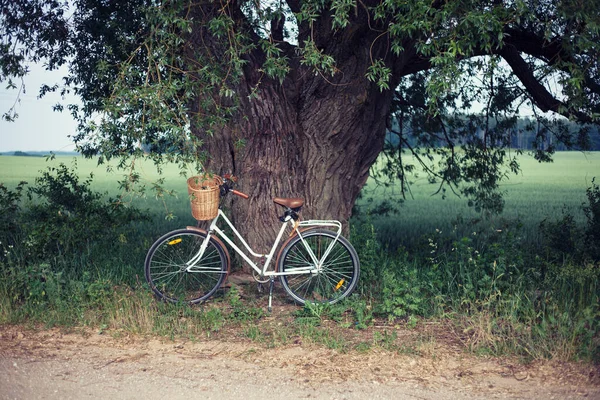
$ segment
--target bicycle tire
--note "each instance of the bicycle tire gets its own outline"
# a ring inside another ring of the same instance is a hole
[[[298,303],[303,305],[307,302],[329,303],[333,304],[350,295],[357,285],[360,273],[360,265],[358,255],[353,247],[345,237],[339,236],[320,270],[294,275],[281,275],[280,280],[285,291]],[[293,272],[299,268],[315,266],[305,246],[304,241],[312,249],[318,261],[328,247],[336,238],[338,233],[324,229],[311,229],[302,233],[302,239],[298,235],[290,240],[285,246],[279,258],[277,267],[279,272]]]
[[[145,278],[151,289],[159,298],[172,303],[182,302],[196,304],[204,301],[211,297],[221,286],[229,271],[229,255],[223,244],[216,237],[211,237],[202,259],[193,265],[196,271],[189,271],[187,263],[198,253],[202,243],[206,237],[206,232],[198,229],[180,229],[168,233],[159,238],[150,248],[145,260]]]

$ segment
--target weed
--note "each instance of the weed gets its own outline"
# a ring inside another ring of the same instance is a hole
[[[254,321],[264,317],[265,314],[262,308],[248,305],[243,302],[238,288],[234,284],[225,295],[225,302],[230,306],[230,310],[228,317],[231,321],[242,322]]]
[[[243,332],[244,336],[256,342],[263,342],[264,340],[264,336],[260,330],[256,325],[248,325],[243,328]]]
[[[325,328],[322,328],[317,326],[300,324],[301,325],[297,325],[297,333],[306,340],[312,343],[323,345],[328,348],[340,351],[346,351],[347,343],[342,336],[337,335]]]
[[[382,314],[387,315],[390,320],[401,317],[408,317],[415,314],[422,315],[426,313],[425,305],[426,301],[426,295],[421,285],[422,281],[417,278],[417,269],[410,270],[384,271],[382,277],[382,299],[378,306],[377,311]]]
[[[358,351],[359,352],[364,353],[368,352],[371,348],[371,344],[367,342],[361,342],[354,346],[354,350]]]
[[[587,220],[587,225],[585,229],[585,237],[584,241],[585,245],[586,253],[593,261],[600,261],[600,187],[593,178],[591,186],[586,189],[587,203],[583,205],[583,210]]]
[[[237,287],[230,288],[221,299],[197,307],[156,302],[145,285],[139,283],[145,252],[159,233],[184,225],[189,213],[186,202],[174,203],[179,221],[165,221],[158,210],[152,222],[137,211],[94,191],[92,178],[80,178],[75,169],[60,164],[43,172],[32,188],[15,181],[11,187],[0,184],[0,323],[42,324],[46,326],[89,326],[99,331],[127,332],[175,337],[212,337],[222,335],[228,326],[240,330],[245,337],[274,346],[287,343],[298,333],[307,341],[343,351],[350,346],[337,332],[341,328],[369,329],[377,318],[405,321],[406,328],[415,328],[423,318],[434,317],[454,321],[456,333],[475,354],[518,355],[527,360],[540,358],[598,360],[600,356],[600,267],[597,254],[600,189],[594,180],[586,192],[587,200],[582,212],[570,189],[570,205],[557,220],[546,218],[541,230],[539,213],[529,200],[520,216],[529,220],[485,218],[470,212],[450,220],[442,205],[433,206],[423,196],[415,203],[430,205],[421,215],[404,212],[401,218],[383,220],[372,214],[352,225],[351,238],[361,260],[361,281],[352,297],[334,305],[308,304],[297,312],[292,327],[278,326],[267,331],[255,324],[264,316],[263,308],[242,297]],[[371,342],[361,342],[352,347],[361,352],[377,346],[408,354],[435,353],[435,339],[422,336],[417,343],[398,343],[393,330],[377,333]],[[435,215],[443,215],[448,221],[444,227],[435,225]],[[560,206],[544,211],[546,215],[555,215]],[[152,205],[141,198],[138,205]],[[23,194],[30,194],[31,200],[25,202]]]
[[[6,261],[10,253],[15,252],[15,246],[20,242],[22,234],[21,230],[19,217],[21,208],[20,205],[22,195],[26,182],[20,181],[14,190],[9,190],[4,184],[0,183],[0,262]]]
[[[397,339],[397,333],[394,331],[388,332],[388,329],[381,332],[375,331],[373,335],[373,341],[375,345],[389,351],[393,351],[396,347],[395,343]]]
[[[326,315],[331,306],[326,303],[318,303],[306,302],[303,308],[299,310],[295,313],[295,323],[299,325],[312,326],[319,326]]]
[[[268,347],[275,348],[273,347],[283,346],[287,345],[290,341],[289,330],[285,326],[280,326],[270,332],[269,336]]]
[[[332,306],[328,303],[320,303],[306,302],[303,310],[308,316],[316,318],[320,320],[324,318],[328,313]]]

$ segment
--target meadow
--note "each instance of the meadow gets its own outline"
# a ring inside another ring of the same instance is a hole
[[[553,220],[561,218],[564,213],[571,213],[580,225],[585,219],[581,206],[586,202],[586,189],[591,186],[592,179],[597,175],[600,180],[600,152],[557,152],[552,163],[540,163],[527,155],[520,156],[521,173],[517,175],[512,174],[501,184],[501,190],[504,194],[505,206],[501,215],[486,215],[479,213],[467,205],[467,200],[448,191],[444,199],[441,194],[435,194],[439,185],[429,183],[424,175],[413,179],[410,192],[404,200],[398,188],[385,188],[376,186],[373,180],[369,181],[358,204],[363,206],[365,212],[374,207],[384,199],[401,202],[396,213],[384,216],[374,215],[371,219],[377,230],[380,239],[392,249],[402,246],[414,247],[423,241],[423,236],[441,231],[449,233],[458,229],[460,234],[481,230],[493,230],[500,229],[508,223],[521,225],[521,236],[526,243],[540,243],[539,223],[545,220]]]
[[[337,329],[367,329],[375,323],[414,327],[421,321],[440,320],[459,335],[468,350],[483,354],[520,356],[525,360],[544,358],[600,362],[600,249],[593,240],[600,235],[600,189],[586,193],[600,169],[600,153],[558,152],[552,164],[541,164],[523,155],[520,160],[522,173],[507,180],[503,186],[506,201],[504,213],[498,216],[481,215],[468,207],[466,199],[430,195],[438,189],[423,177],[412,179],[411,196],[401,203],[396,214],[380,215],[371,211],[382,199],[402,199],[394,188],[383,189],[370,180],[359,203],[359,215],[351,220],[351,239],[361,259],[361,278],[357,291],[349,300],[335,307],[313,305],[295,314],[296,322],[294,333],[303,332],[312,340],[343,347],[337,339],[319,326],[322,321],[340,321]],[[185,180],[175,165],[164,168],[164,187],[178,194],[156,198],[150,189],[142,196],[132,196],[117,186],[123,174],[93,160],[68,157],[45,158],[0,156],[0,300],[0,322],[70,326],[81,326],[169,336],[213,336],[232,324],[251,340],[264,340],[266,332],[256,325],[265,315],[260,305],[239,294],[235,286],[206,306],[166,305],[154,301],[142,275],[145,253],[157,237],[170,230],[195,223],[189,209]],[[139,183],[149,189],[159,176],[150,162],[138,161]],[[283,328],[268,333],[275,342],[283,344],[290,333]],[[593,207],[593,221],[587,220],[581,208],[585,203]]]
[[[440,194],[434,195],[439,186],[428,182],[425,176],[412,179],[411,191],[404,199],[396,187],[383,188],[378,186],[370,179],[358,204],[366,214],[385,198],[397,204],[397,212],[386,216],[373,215],[371,219],[381,240],[392,248],[415,245],[424,236],[437,231],[448,232],[456,229],[458,221],[462,221],[465,228],[474,224],[479,228],[499,229],[508,221],[519,221],[523,226],[524,241],[539,242],[539,225],[540,221],[559,219],[566,212],[571,212],[578,223],[583,223],[585,218],[581,208],[586,200],[586,190],[596,175],[600,180],[600,152],[557,152],[552,163],[540,163],[525,154],[518,159],[522,170],[519,175],[511,175],[501,186],[505,201],[504,211],[498,216],[484,216],[467,205],[467,200],[450,193],[444,199]],[[148,210],[158,225],[165,224],[166,231],[172,226],[181,226],[195,222],[189,212],[185,179],[176,165],[169,165],[164,168],[165,188],[174,191],[178,196],[156,199],[151,190],[147,190],[146,196],[136,197],[118,189],[117,181],[122,179],[123,172],[114,170],[114,165],[98,165],[97,160],[62,156],[49,160],[43,157],[24,157],[2,156],[0,160],[0,181],[8,187],[15,187],[20,180],[33,184],[43,169],[64,163],[69,165],[76,161],[79,175],[83,178],[93,174],[92,189],[116,197],[122,196],[123,200],[139,208]],[[153,182],[160,177],[152,163],[140,160],[135,166],[141,177],[140,184],[150,188]],[[164,216],[171,211],[176,218],[173,222],[165,221]]]

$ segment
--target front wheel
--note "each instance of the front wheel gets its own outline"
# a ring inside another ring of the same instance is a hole
[[[224,281],[229,269],[229,259],[228,254],[223,245],[215,237],[211,237],[202,258],[198,258],[201,246],[206,237],[206,232],[200,230],[182,229],[168,233],[157,240],[151,247],[146,257],[145,264],[145,277],[153,292],[160,298],[173,303],[184,302],[194,304],[204,301],[214,294]]]
[[[358,256],[352,245],[342,236],[337,237],[337,233],[323,229],[312,229],[290,240],[284,248],[278,261],[278,271],[287,274],[280,277],[284,289],[297,303],[304,304],[310,302],[328,303],[333,304],[348,296],[355,288],[358,282],[360,269]],[[316,265],[311,254],[312,253],[317,261]]]

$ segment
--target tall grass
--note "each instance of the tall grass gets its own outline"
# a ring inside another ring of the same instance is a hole
[[[393,320],[400,318],[409,321],[414,317],[439,318],[451,322],[451,333],[469,349],[479,354],[502,355],[520,355],[524,360],[543,359],[571,360],[578,359],[600,361],[600,264],[570,261],[560,264],[549,263],[521,245],[519,236],[513,232],[499,232],[484,245],[476,248],[472,237],[464,237],[448,246],[441,246],[442,233],[436,232],[429,237],[427,252],[419,255],[409,254],[403,250],[393,253],[384,251],[380,242],[375,239],[375,230],[369,224],[354,227],[353,242],[359,249],[363,278],[359,290],[361,295],[375,305],[374,314]]]

